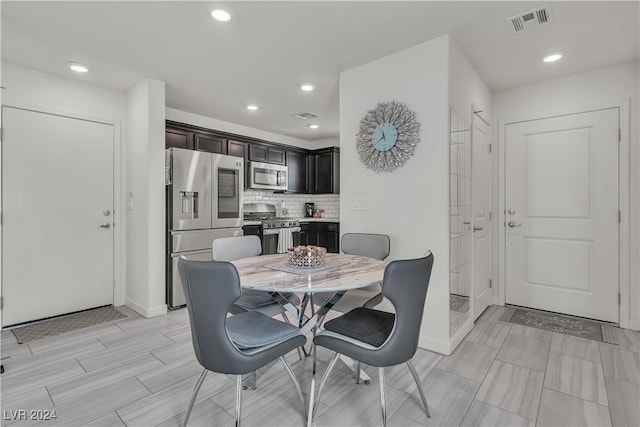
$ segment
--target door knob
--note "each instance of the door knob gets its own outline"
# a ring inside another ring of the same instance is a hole
[[[474,231],[482,231],[483,229],[483,227],[480,227],[474,226]]]
[[[508,209],[507,213],[510,215],[514,215],[516,213],[515,209]]]
[[[523,226],[521,225],[523,224],[517,223],[513,222],[515,221],[509,221],[507,225],[512,228],[517,227]]]
[[[111,215],[111,211],[107,209],[108,210],[103,211],[103,215],[106,216],[107,216]]]
[[[111,224],[109,223],[104,223],[100,225],[99,224],[99,228],[102,228],[107,229],[111,227]]]

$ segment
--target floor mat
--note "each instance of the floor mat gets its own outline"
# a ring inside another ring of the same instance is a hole
[[[616,344],[615,335],[612,331],[613,326],[596,321],[582,318],[525,308],[510,308],[509,312],[505,313],[503,320],[511,323],[523,325],[545,330],[608,343],[612,344]]]
[[[51,319],[15,328],[11,330],[20,345],[25,343],[38,339],[59,335],[63,333],[80,329],[112,321],[127,317],[127,316],[111,306],[106,306],[80,312]]]

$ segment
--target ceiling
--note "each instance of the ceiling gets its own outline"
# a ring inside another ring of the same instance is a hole
[[[635,61],[640,58],[639,1],[497,1],[408,1],[225,1],[122,1],[118,2],[78,1],[10,1],[2,0],[2,60],[42,71],[124,91],[146,78],[166,81],[166,103],[168,107],[309,141],[333,137],[339,135],[339,79],[340,72],[449,33],[493,91],[611,65]],[[547,4],[551,6],[551,21],[539,27],[513,34],[505,19]],[[231,12],[233,19],[225,24],[214,21],[208,12],[220,6]],[[91,70],[83,75],[72,73],[65,65],[68,60],[86,63]],[[543,55],[558,50],[565,52],[565,59],[553,64],[542,64]],[[297,86],[303,82],[314,82],[318,89],[312,93],[303,93]],[[313,112],[318,118],[306,121],[293,117],[298,112]],[[249,111],[245,108],[248,103],[259,104],[259,111]],[[318,124],[320,129],[308,129],[311,122]]]

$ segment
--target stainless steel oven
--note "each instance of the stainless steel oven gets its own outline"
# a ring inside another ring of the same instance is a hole
[[[251,221],[252,226],[247,227],[244,234],[256,234],[256,229],[262,230],[259,233],[262,244],[262,254],[265,255],[279,253],[285,253],[289,246],[297,246],[300,241],[300,225],[298,219],[288,218],[277,218],[275,205],[271,204],[257,203],[244,204],[244,216],[245,222]],[[255,225],[259,221],[259,228]]]
[[[277,219],[263,221],[262,226],[262,247],[264,255],[280,253],[285,253],[288,248],[299,245],[300,237],[300,225],[297,220],[288,218],[281,219]]]

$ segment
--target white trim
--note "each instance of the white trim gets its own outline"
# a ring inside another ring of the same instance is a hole
[[[450,355],[463,340],[473,327],[474,323],[469,317],[469,320],[462,324],[449,339],[445,341],[433,339],[433,338],[421,335],[419,339],[418,346],[423,349],[446,355]]]
[[[2,104],[2,107],[6,107],[36,112],[111,125],[113,129],[114,144],[113,171],[113,195],[114,210],[119,219],[114,230],[113,277],[114,281],[113,288],[113,306],[123,305],[126,286],[126,249],[124,245],[126,238],[126,217],[122,210],[122,197],[124,193],[125,180],[122,174],[123,155],[121,131],[122,126],[120,120],[113,120],[62,109],[57,109],[35,104],[18,102],[14,103]]]
[[[150,318],[157,317],[168,313],[168,309],[166,304],[164,304],[151,308],[147,308],[128,297],[126,297],[125,301],[125,305],[135,311],[139,314],[146,318]]]
[[[619,290],[621,297],[621,303],[619,309],[619,323],[621,328],[638,329],[640,321],[631,321],[629,308],[630,288],[630,266],[629,262],[630,252],[630,241],[629,237],[630,215],[629,196],[630,186],[630,161],[629,150],[631,125],[630,120],[630,99],[596,105],[559,112],[554,112],[508,120],[499,120],[497,128],[498,136],[498,224],[504,224],[498,228],[498,291],[493,300],[495,305],[505,305],[506,284],[505,245],[506,234],[504,225],[505,221],[506,198],[505,193],[506,166],[505,151],[505,125],[528,121],[538,120],[562,116],[616,108],[619,109],[619,124],[622,134],[619,149],[619,169],[618,173],[619,185],[619,208],[623,217],[619,227]]]

